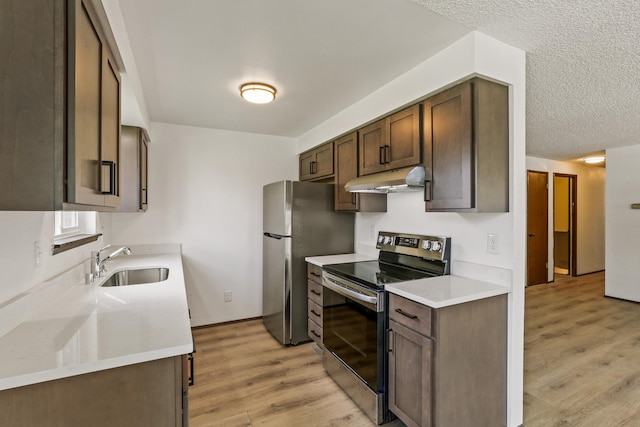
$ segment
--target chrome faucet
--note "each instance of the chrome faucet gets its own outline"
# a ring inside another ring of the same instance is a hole
[[[89,278],[89,282],[92,283],[97,278],[102,277],[106,269],[105,263],[111,259],[121,254],[127,255],[131,255],[131,249],[125,246],[121,247],[110,254],[103,259],[101,259],[100,255],[102,251],[111,247],[111,244],[97,251],[91,251],[91,272]]]

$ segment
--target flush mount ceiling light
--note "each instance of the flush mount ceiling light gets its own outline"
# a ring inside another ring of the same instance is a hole
[[[241,86],[240,91],[242,98],[248,101],[253,103],[262,104],[271,102],[275,99],[276,89],[269,85],[261,83],[246,83]]]
[[[592,157],[587,157],[583,159],[585,163],[592,164],[600,163],[604,161],[605,160],[605,156],[590,156]]]

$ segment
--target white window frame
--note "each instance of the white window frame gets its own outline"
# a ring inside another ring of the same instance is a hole
[[[54,240],[86,234],[96,234],[97,213],[92,211],[84,211],[80,212],[74,211],[55,211]],[[71,224],[67,226],[64,225],[65,220],[70,220]]]

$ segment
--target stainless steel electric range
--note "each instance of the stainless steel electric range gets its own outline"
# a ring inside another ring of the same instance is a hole
[[[323,356],[323,364],[326,371],[364,411],[376,424],[383,424],[395,418],[388,408],[387,388],[388,372],[387,338],[388,322],[388,297],[384,289],[385,284],[416,280],[449,274],[450,266],[450,238],[386,232],[379,232],[376,247],[380,250],[378,260],[328,265],[323,266],[323,343],[326,349]]]

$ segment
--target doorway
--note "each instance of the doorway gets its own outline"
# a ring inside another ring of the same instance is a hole
[[[528,171],[527,176],[527,278],[527,286],[548,282],[548,174],[547,172],[534,171]]]
[[[554,203],[553,201],[554,219],[554,226],[553,230],[554,236],[554,278],[556,275],[567,276],[576,276],[576,213],[577,175],[562,174],[556,173],[553,179]]]

